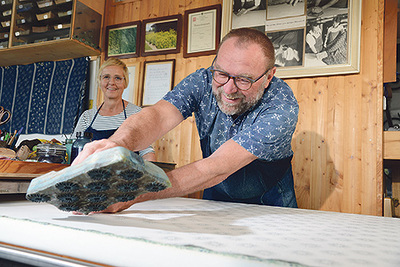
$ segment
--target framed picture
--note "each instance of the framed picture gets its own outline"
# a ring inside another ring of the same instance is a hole
[[[175,53],[179,53],[180,49],[182,32],[182,15],[179,14],[165,17],[148,19],[142,21],[141,51],[141,55],[144,56],[166,54]]]
[[[129,83],[124,91],[122,95],[122,98],[128,101],[137,105],[139,104],[138,94],[139,82],[139,78],[140,62],[136,62],[134,63],[126,63],[128,69],[129,75]]]
[[[223,36],[233,28],[250,27],[263,31],[271,40],[275,49],[276,58],[275,65],[277,69],[276,76],[283,78],[306,77],[359,73],[360,67],[361,0],[344,0],[334,1],[324,0],[320,1],[306,0],[301,1],[263,0],[242,3],[240,0],[223,0],[221,35]]]
[[[172,89],[174,82],[175,58],[170,60],[154,61],[149,61],[144,63],[144,71],[143,88],[141,106],[146,106],[155,104],[157,101],[161,100],[166,93]]]
[[[112,25],[106,27],[106,58],[111,57],[125,58],[138,57],[140,49],[139,50],[140,40],[140,22],[138,21],[127,23]]]
[[[185,11],[184,36],[184,46],[183,57],[192,57],[216,54],[221,34],[221,5],[214,5],[206,7],[194,9]]]

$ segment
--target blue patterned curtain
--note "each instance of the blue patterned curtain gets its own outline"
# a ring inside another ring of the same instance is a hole
[[[75,117],[79,115],[82,99],[81,94],[85,91],[89,60],[86,56],[82,58],[62,61],[41,62],[25,65],[19,65],[4,67],[0,67],[0,105],[11,112],[12,116],[10,121],[0,127],[4,131],[13,132],[23,127],[23,134],[39,133],[40,134],[67,134],[72,133],[74,125]]]

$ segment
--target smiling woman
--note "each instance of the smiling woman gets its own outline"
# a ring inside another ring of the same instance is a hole
[[[79,132],[87,132],[91,133],[93,137],[92,140],[99,140],[109,138],[119,127],[123,123],[127,117],[140,111],[141,108],[127,101],[122,99],[122,95],[129,83],[129,74],[128,69],[124,62],[116,58],[110,58],[103,63],[99,70],[97,82],[103,94],[104,102],[98,107],[85,111],[80,118],[72,136],[75,136]],[[152,147],[140,151],[140,155],[149,160],[155,160],[155,155]]]

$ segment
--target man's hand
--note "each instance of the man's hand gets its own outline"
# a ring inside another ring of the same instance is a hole
[[[90,143],[85,144],[84,148],[75,159],[71,165],[75,165],[85,160],[90,155],[100,151],[119,146],[122,146],[117,143],[108,139],[103,139],[101,140],[97,140]]]
[[[132,201],[128,201],[130,202],[121,202],[113,204],[106,208],[105,210],[101,211],[101,213],[114,213],[122,211],[128,208],[134,204],[136,202]]]

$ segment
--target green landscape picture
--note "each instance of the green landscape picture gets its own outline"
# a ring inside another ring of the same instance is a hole
[[[108,56],[116,56],[120,55],[136,53],[137,49],[136,45],[137,35],[137,25],[123,28],[113,29],[109,31],[108,46]]]

